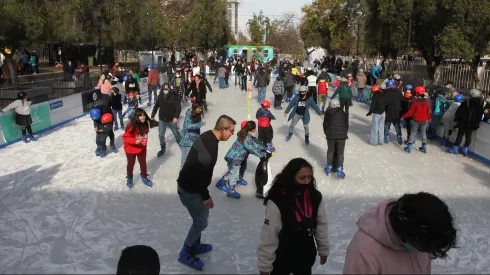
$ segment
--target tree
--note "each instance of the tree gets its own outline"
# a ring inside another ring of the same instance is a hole
[[[260,10],[259,14],[255,14],[254,12],[252,18],[248,20],[247,25],[247,30],[249,34],[251,42],[254,45],[263,45],[265,40],[264,38],[266,34],[266,31],[270,31],[271,29],[271,23],[269,18],[265,16],[264,15],[262,10]]]
[[[273,47],[278,52],[293,54],[302,54],[302,48],[301,41],[299,30],[294,21],[297,16],[293,13],[285,13],[278,19],[274,19],[270,24],[270,29],[267,34],[266,44]]]
[[[250,41],[240,30],[238,34],[237,44],[240,45],[247,45],[251,42]]]

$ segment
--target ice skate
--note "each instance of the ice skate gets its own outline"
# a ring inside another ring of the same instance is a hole
[[[458,151],[459,147],[455,145],[451,147],[446,150],[448,153],[456,155],[457,153],[458,155]]]
[[[129,189],[133,189],[132,188],[134,185],[133,181],[133,177],[131,176],[127,176],[127,182],[126,184]]]
[[[165,145],[161,145],[161,149],[158,153],[157,151],[157,157],[160,157],[164,155],[166,151],[166,145],[164,144]]]
[[[310,144],[309,137],[307,134],[305,137],[305,144],[308,146]]]
[[[291,133],[289,134],[288,134],[286,138],[286,142],[288,142],[292,137],[292,133]]]
[[[248,182],[243,179],[239,179],[237,182],[237,184],[243,186],[247,186],[248,184]]]
[[[116,145],[111,145],[111,150],[113,153],[117,153],[118,151],[116,147],[114,146]]]
[[[36,141],[39,139],[35,138],[32,134],[28,136],[31,141]]]
[[[148,179],[147,175],[141,175],[141,179],[145,185],[150,186],[148,187],[152,187],[153,185],[152,181]]]
[[[399,145],[402,145],[403,143],[403,141],[401,135],[397,135],[397,140]]]
[[[203,271],[204,263],[197,257],[194,254],[190,252],[190,249],[183,247],[180,252],[179,255],[178,261],[194,269],[201,271]]]
[[[408,142],[407,147],[404,147],[404,151],[408,152],[409,153],[410,153],[412,149],[412,145],[413,144],[409,143]]]
[[[420,151],[424,153],[427,153],[427,144],[422,144],[421,148],[420,146],[419,149]]]
[[[329,176],[333,169],[333,165],[326,165],[328,166],[324,168],[325,172],[327,175],[328,176]]]
[[[388,143],[389,141],[389,135],[385,135],[384,139],[384,143]]]
[[[461,151],[464,156],[468,156],[468,147],[463,147],[462,146]]]
[[[29,142],[27,138],[27,136],[23,136],[22,139],[24,143],[28,143]]]
[[[342,166],[338,166],[337,173],[337,177],[341,179],[344,179],[345,177],[345,172],[344,174],[343,168]]]

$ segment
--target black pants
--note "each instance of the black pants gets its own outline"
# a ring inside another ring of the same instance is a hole
[[[316,104],[317,102],[317,87],[315,86],[310,86],[309,85],[308,90],[309,97],[313,97],[313,101],[314,100]]]
[[[464,148],[465,147],[469,147],[471,143],[471,139],[473,130],[471,129],[463,130],[459,129],[457,135],[457,137],[455,143],[456,146],[460,146],[463,136],[465,136]]]
[[[228,79],[229,81],[229,75],[226,75],[224,81],[225,79],[225,85],[229,85]]]
[[[411,124],[412,118],[407,118],[406,120],[405,118],[407,133],[407,140],[409,139],[411,131]]]
[[[22,134],[23,137],[27,136],[27,132],[29,135],[33,135],[32,129],[30,125],[26,126],[21,126],[21,130]]]
[[[278,94],[276,95],[275,93],[274,98],[274,107],[282,106],[281,105],[283,96],[282,94]]]
[[[293,89],[294,85],[287,87],[286,88],[286,94],[288,98],[291,98],[292,96]]]
[[[235,87],[237,84],[237,82],[239,86],[241,82],[240,83],[241,78],[241,74],[237,73],[235,73]]]
[[[243,179],[244,174],[247,169],[247,165],[248,155],[247,155],[242,162],[239,173],[239,179]]]
[[[327,155],[327,165],[343,166],[344,160],[344,152],[346,140],[338,140],[328,139],[327,142],[328,146]]]
[[[114,142],[115,136],[114,138],[114,133],[111,129],[111,131],[107,133],[97,133],[96,136],[96,143],[98,148],[104,151],[107,149],[106,142],[108,136],[109,138],[111,147],[114,146]]]
[[[344,110],[347,115],[349,113],[349,109],[351,101],[351,99],[348,99],[340,98],[340,108]]]
[[[245,74],[243,75],[242,75],[241,79],[242,83],[241,87],[242,91],[246,91],[247,89],[247,75]]]
[[[272,126],[266,127],[260,127],[259,125],[258,130],[259,136],[258,138],[263,144],[265,147],[268,143],[272,143],[273,135],[273,130]]]

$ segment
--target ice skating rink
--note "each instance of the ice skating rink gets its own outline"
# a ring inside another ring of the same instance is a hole
[[[115,273],[118,259],[123,248],[138,244],[150,245],[159,253],[162,273],[199,273],[176,261],[191,221],[176,193],[176,181],[180,164],[181,152],[171,132],[167,131],[167,153],[162,158],[156,158],[159,144],[157,127],[150,132],[147,162],[154,188],[144,186],[139,177],[139,165],[135,167],[135,187],[129,191],[125,184],[126,159],[122,147],[122,130],[116,131],[116,144],[120,153],[111,153],[103,159],[95,157],[95,138],[92,121],[86,116],[51,132],[40,135],[39,141],[30,144],[18,143],[0,150],[0,273]],[[373,147],[368,144],[371,117],[366,117],[368,106],[356,102],[350,109],[350,126],[345,158],[346,179],[342,180],[324,174],[327,144],[323,132],[321,119],[311,109],[310,135],[311,145],[305,146],[302,122],[298,123],[293,138],[287,144],[284,140],[289,126],[281,111],[271,110],[278,120],[272,122],[274,129],[274,143],[277,151],[271,162],[274,176],[292,157],[304,157],[314,165],[317,185],[326,200],[331,251],[326,266],[315,265],[313,273],[342,273],[347,245],[357,228],[355,223],[361,213],[385,199],[399,196],[406,192],[428,191],[439,195],[448,203],[454,214],[459,232],[458,244],[460,248],[451,250],[449,259],[434,261],[432,273],[490,273],[490,168],[472,159],[446,154],[439,145],[430,144],[427,155],[415,150],[409,155],[396,143],[393,131],[390,144]],[[258,159],[250,155],[245,179],[249,182],[249,186],[239,186],[237,190],[243,197],[238,200],[229,198],[213,186],[225,172],[226,164],[223,158],[236,136],[220,144],[219,156],[210,190],[216,207],[211,210],[209,226],[203,234],[203,241],[213,245],[214,251],[199,257],[205,262],[204,273],[218,274],[257,273],[256,249],[264,216],[262,201],[255,198],[254,174]],[[221,90],[214,84],[214,93],[208,93],[209,112],[204,119],[207,123],[203,130],[211,129],[219,115],[228,114],[239,123],[247,118],[247,94],[235,88],[232,76],[230,89]],[[258,107],[255,88],[252,100],[252,120]],[[183,108],[179,125],[183,124],[183,114],[191,106],[187,103]],[[267,98],[272,101],[271,83],[267,90]]]

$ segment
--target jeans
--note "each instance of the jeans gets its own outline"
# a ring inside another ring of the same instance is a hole
[[[194,248],[199,244],[201,236],[201,232],[205,230],[208,224],[209,210],[204,205],[202,197],[198,194],[192,194],[185,191],[179,186],[178,189],[178,193],[180,200],[184,207],[186,207],[193,221],[186,238],[184,242],[184,246],[188,248]]]
[[[266,94],[266,88],[264,87],[259,87],[258,90],[258,101],[259,105],[265,98]]]
[[[181,170],[183,166],[191,148],[192,147],[181,147],[182,152],[181,161]]]
[[[372,124],[370,138],[369,143],[372,145],[383,144],[385,121],[386,114],[384,111],[383,114],[371,114],[373,115],[372,120]]]
[[[148,89],[149,102],[151,103],[152,101],[152,95],[154,95],[154,99],[156,100],[157,99],[157,95],[158,85],[157,84],[153,84],[149,86]]]
[[[358,94],[358,98],[360,98],[365,99],[365,95],[364,92],[365,88],[357,88]]]
[[[97,133],[96,136],[96,144],[98,148],[104,151],[107,149],[106,143],[107,137],[109,137],[111,146],[114,146],[115,138],[114,133],[111,128],[111,131],[107,133]]]
[[[142,175],[147,176],[147,169],[146,156],[147,152],[148,151],[144,150],[139,154],[132,154],[126,153],[127,161],[127,176],[133,176],[133,172],[135,163],[137,158],[140,165],[141,176]]]
[[[224,176],[225,181],[227,181],[232,190],[233,189],[234,189],[236,184],[239,179],[240,169],[241,165],[236,166],[232,163],[227,161],[228,171]]]
[[[166,130],[168,125],[175,137],[177,143],[180,143],[181,139],[181,136],[177,128],[177,124],[170,122],[159,121],[159,136],[161,148],[162,147],[166,145],[165,136]]]
[[[219,77],[219,88],[220,88],[224,89],[225,87],[225,78],[223,77]]]
[[[427,133],[426,131],[429,124],[429,122],[427,121],[422,122],[416,121],[412,119],[411,124],[411,131],[408,144],[413,144],[415,140],[415,136],[416,136],[418,130],[420,129],[422,140],[422,144],[426,144],[427,142]]]
[[[119,117],[121,128],[124,128],[123,117],[122,110],[114,110],[112,111],[113,115],[114,125],[116,128],[118,124],[118,117]]]
[[[123,118],[129,113],[128,119],[129,118],[131,121],[132,119],[132,114],[134,113],[135,109],[129,107],[124,111],[123,115],[122,113]]]
[[[299,121],[300,120],[302,120],[304,125],[305,132],[305,136],[309,136],[309,128],[308,124],[304,124],[304,117],[303,115],[295,114],[292,120],[289,130],[289,134],[292,134],[296,125]]]
[[[327,152],[327,165],[343,166],[344,158],[344,152],[346,141],[347,140],[334,140],[328,139],[327,142],[328,147]],[[337,159],[334,159],[334,155],[335,157]]]
[[[392,123],[394,125],[397,136],[401,136],[402,135],[401,128],[401,124],[399,119],[395,119],[397,120],[385,120],[384,128],[384,132],[385,136],[389,136],[390,131],[390,127]]]

